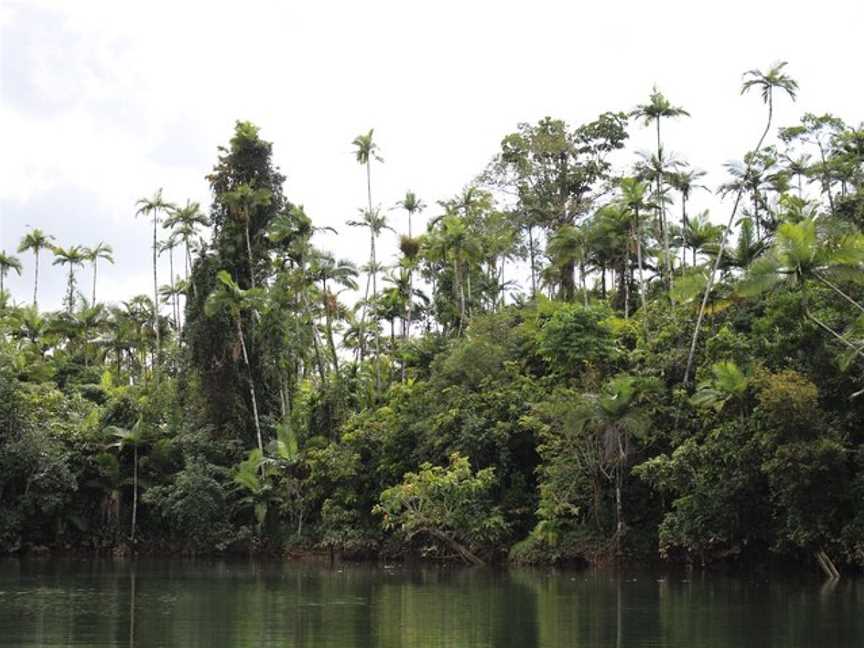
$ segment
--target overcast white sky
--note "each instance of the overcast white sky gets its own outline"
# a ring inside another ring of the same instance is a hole
[[[674,103],[686,107],[693,117],[665,127],[666,148],[708,172],[712,187],[723,181],[722,162],[742,156],[757,140],[765,114],[757,94],[739,97],[742,71],[784,59],[801,87],[798,104],[779,101],[778,124],[792,124],[805,111],[834,113],[855,124],[864,119],[861,73],[864,2],[826,0],[800,8],[790,1],[667,2],[435,1],[301,2],[53,2],[0,0],[0,249],[13,250],[29,226],[43,228],[65,245],[109,242],[116,249],[117,265],[100,270],[100,297],[115,301],[149,290],[148,224],[134,218],[136,200],[162,186],[170,200],[210,202],[205,176],[215,162],[217,145],[228,143],[235,119],[251,119],[274,145],[275,160],[287,177],[286,195],[319,222],[339,228],[339,236],[320,237],[319,244],[358,261],[366,259],[366,236],[343,225],[365,203],[364,175],[352,157],[351,139],[373,126],[385,160],[373,173],[374,200],[389,208],[411,187],[429,204],[455,194],[482,169],[517,123],[552,115],[578,125],[607,110],[627,110],[644,101],[655,83]],[[40,294],[43,307],[59,307],[64,279],[61,270],[44,265]],[[32,286],[32,257],[26,254],[24,275],[8,283],[16,299],[26,301]],[[633,151],[652,147],[651,133],[634,124],[629,148]],[[714,198],[700,194],[692,207],[713,207],[716,218],[723,212]],[[87,286],[89,269],[80,277]]]

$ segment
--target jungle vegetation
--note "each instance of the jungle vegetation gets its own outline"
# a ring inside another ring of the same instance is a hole
[[[506,133],[487,167],[456,196],[428,204],[413,192],[384,204],[374,185],[384,163],[371,129],[352,142],[367,200],[344,230],[368,247],[368,259],[361,267],[315,246],[315,218],[283,193],[284,177],[272,163],[272,146],[252,123],[239,121],[208,176],[212,205],[172,203],[160,190],[130,206],[130,226],[145,227],[152,258],[153,291],[118,303],[99,302],[97,271],[109,273],[114,251],[104,241],[87,248],[34,228],[16,251],[0,253],[0,275],[33,273],[32,294],[11,294],[0,283],[0,552],[43,550],[174,553],[331,551],[354,557],[419,555],[464,561],[591,562],[663,558],[700,564],[790,559],[831,573],[864,569],[864,130],[827,113],[777,127],[774,104],[795,101],[799,88],[782,64],[745,73],[742,93],[753,108],[754,148],[727,165],[728,181],[719,187],[704,187],[704,171],[667,153],[662,127],[670,119],[698,120],[655,89],[644,104],[575,126],[548,117]],[[39,310],[39,283],[63,280],[67,290],[61,311]],[[638,156],[627,150],[629,131],[654,127],[657,149]],[[722,213],[691,213],[688,199],[705,190],[719,193]],[[381,238],[399,235],[399,258],[381,258]],[[158,276],[161,256],[170,255],[171,276]]]

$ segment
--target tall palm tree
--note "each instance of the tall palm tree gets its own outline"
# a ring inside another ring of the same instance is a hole
[[[321,281],[321,288],[320,292],[325,320],[325,326],[335,373],[339,373],[338,355],[334,337],[332,320],[338,309],[337,295],[330,290],[328,283],[335,284],[351,290],[357,290],[357,283],[355,279],[358,273],[355,265],[349,260],[345,259],[337,260],[329,253],[319,253],[313,257],[310,267],[310,273],[316,281]]]
[[[671,288],[672,275],[671,260],[668,231],[665,221],[665,209],[662,201],[663,189],[663,150],[661,136],[661,119],[666,118],[673,118],[691,115],[684,108],[673,105],[655,86],[649,98],[649,103],[639,105],[631,112],[631,116],[642,119],[646,127],[653,121],[656,125],[657,157],[661,171],[656,177],[657,211],[657,217],[660,225],[666,259],[666,267],[669,283]]]
[[[646,201],[647,189],[644,183],[640,182],[634,178],[623,178],[620,182],[623,204],[632,215],[629,220],[631,224],[630,235],[634,243],[637,257],[641,306],[644,310],[646,304],[643,268],[642,241],[642,214],[652,206]]]
[[[681,219],[681,226],[682,232],[686,231],[688,223],[687,203],[693,191],[697,189],[702,189],[710,192],[707,186],[699,183],[699,179],[700,181],[707,173],[703,170],[690,167],[686,167],[671,174],[669,180],[672,187],[680,193],[681,197],[681,206],[682,210]],[[682,247],[682,265],[686,265],[686,248]]]
[[[767,122],[753,154],[757,156],[770,130],[773,118],[774,91],[783,91],[794,101],[797,95],[798,83],[783,72],[786,62],[779,62],[764,72],[754,69],[745,73],[745,79],[741,91],[742,95],[755,87],[760,91],[763,102],[768,108]],[[720,246],[706,285],[693,334],[683,381],[685,386],[689,384],[692,367],[702,322],[717,272],[722,262],[723,253],[726,246],[726,239],[734,223],[744,190],[743,186],[738,190],[728,223],[721,236]]]
[[[409,190],[406,193],[404,198],[396,204],[406,210],[408,218],[408,237],[413,239],[412,220],[413,215],[422,212],[426,206],[417,196],[414,192]]]
[[[367,281],[364,299],[364,304],[361,316],[361,325],[365,324],[367,310],[366,305],[369,299],[370,282],[372,290],[372,302],[377,298],[377,281],[378,267],[376,245],[377,240],[383,230],[390,229],[385,215],[378,209],[361,210],[362,217],[361,221],[347,221],[348,225],[354,227],[364,227],[369,229],[370,235],[370,259],[367,269]],[[380,334],[376,334],[376,354],[380,355]],[[380,389],[380,370],[376,372],[377,386]]]
[[[174,204],[165,200],[162,193],[162,188],[159,188],[152,197],[139,199],[136,203],[139,207],[135,214],[151,217],[153,222],[152,255],[153,283],[153,327],[156,337],[156,349],[154,375],[157,384],[159,379],[159,357],[161,350],[161,339],[159,325],[158,255],[159,251],[158,234],[159,217],[160,213],[169,213],[177,208]]]
[[[140,417],[130,430],[116,426],[109,426],[104,429],[117,440],[108,446],[116,448],[121,452],[127,448],[131,447],[133,451],[133,502],[130,541],[134,544],[135,540],[137,520],[137,513],[139,482],[138,474],[139,466],[139,449],[146,444],[143,422]]]
[[[380,156],[378,147],[373,138],[374,129],[370,129],[368,133],[359,135],[351,142],[356,147],[355,154],[355,158],[358,163],[365,166],[367,183],[367,209],[371,212],[373,208],[372,203],[371,178],[371,163],[373,159],[383,163],[383,159]]]
[[[179,303],[178,299],[179,291],[175,290],[175,279],[180,279],[174,275],[173,251],[178,242],[178,237],[173,230],[166,240],[161,243],[160,248],[160,253],[167,253],[169,260],[169,282],[167,285],[169,298],[165,305],[171,305],[172,315],[172,320],[176,331],[179,330]],[[166,296],[165,286],[160,288],[160,295]]]
[[[93,268],[93,280],[91,305],[96,305],[97,265],[100,258],[114,264],[113,247],[103,242],[99,242],[94,248],[84,248],[84,253],[86,260],[92,264]]]
[[[169,228],[179,241],[183,242],[185,249],[185,279],[188,281],[192,265],[191,252],[191,245],[198,233],[198,228],[209,226],[209,219],[201,212],[200,203],[187,200],[185,206],[174,209],[163,223],[163,227]]]
[[[217,274],[217,285],[208,297],[205,303],[205,313],[209,318],[219,313],[227,313],[235,325],[238,341],[241,347],[242,355],[247,371],[249,392],[253,410],[254,424],[256,432],[258,448],[263,455],[264,450],[257,403],[255,387],[242,324],[242,314],[246,311],[255,311],[263,302],[264,291],[260,288],[241,289],[226,271],[220,270]]]
[[[4,288],[5,278],[9,271],[14,270],[20,277],[22,269],[22,265],[20,261],[15,255],[7,254],[5,250],[1,250],[0,253],[0,293],[4,293]]]
[[[40,253],[42,249],[50,249],[54,237],[45,233],[41,229],[35,228],[23,237],[18,248],[18,253],[23,253],[27,251],[32,251],[35,258],[33,306],[38,309],[38,289],[39,269]]]
[[[75,298],[74,294],[76,282],[75,273],[75,266],[82,267],[87,259],[84,247],[75,245],[68,248],[64,248],[60,246],[54,246],[51,248],[55,258],[52,265],[68,265],[67,294],[65,299],[68,312],[72,312],[74,306]]]

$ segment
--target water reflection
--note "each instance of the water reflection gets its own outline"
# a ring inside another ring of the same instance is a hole
[[[560,646],[620,647],[835,646],[864,646],[864,584],[846,579],[822,588],[818,579],[791,581],[777,578],[756,580],[728,578],[706,574],[546,570],[540,569],[497,570],[323,565],[290,563],[151,561],[0,561],[0,646],[45,647],[278,646],[282,647],[379,646],[386,648],[426,646],[549,648]]]

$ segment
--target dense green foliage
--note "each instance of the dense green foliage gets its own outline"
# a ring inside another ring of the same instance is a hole
[[[60,248],[37,229],[22,242],[20,251],[51,250],[67,272],[65,309],[53,314],[37,310],[38,269],[31,307],[0,293],[0,551],[20,551],[42,546],[106,550],[209,552],[324,548],[350,555],[425,555],[479,562],[491,559],[543,562],[660,556],[706,563],[723,559],[762,560],[773,554],[840,569],[864,569],[864,132],[830,115],[808,115],[769,145],[775,89],[794,97],[798,86],[779,67],[749,74],[744,89],[759,88],[770,112],[764,135],[723,186],[732,212],[726,227],[686,210],[702,172],[663,155],[660,120],[688,115],[657,91],[631,114],[609,112],[576,129],[552,118],[519,126],[475,183],[439,206],[420,235],[411,220],[428,207],[410,191],[398,205],[408,214],[398,260],[388,267],[379,259],[379,237],[391,226],[373,199],[373,171],[381,163],[371,130],[354,141],[368,200],[351,232],[369,237],[369,262],[360,269],[313,246],[314,221],[282,195],[283,176],[271,164],[272,147],[250,123],[240,122],[208,179],[214,196],[208,218],[195,203],[177,208],[158,193],[138,205],[153,224],[154,279],[159,255],[182,250],[184,273],[150,295],[107,306],[79,293],[76,274],[83,264],[112,259],[110,246]],[[657,149],[622,175],[611,160],[623,155],[632,117],[657,126]],[[3,253],[0,276],[23,269],[20,259]],[[352,307],[344,303],[346,289],[360,293]],[[509,277],[522,275],[524,292]]]

